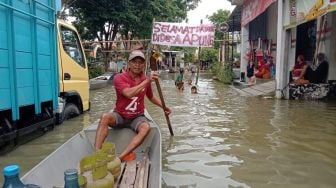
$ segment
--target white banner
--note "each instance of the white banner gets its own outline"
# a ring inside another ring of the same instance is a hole
[[[214,36],[215,28],[212,24],[208,24],[190,25],[186,23],[178,23],[158,22],[154,22],[153,27],[152,40],[152,44],[166,45],[173,46],[177,46],[200,47],[212,47],[214,43]]]

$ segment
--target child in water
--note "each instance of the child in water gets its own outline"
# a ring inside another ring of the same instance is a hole
[[[184,82],[182,81],[180,82],[179,82],[176,84],[177,88],[179,91],[183,91],[184,89]]]
[[[184,89],[183,75],[184,71],[183,69],[180,69],[180,73],[177,77],[175,81],[175,84],[178,89],[178,90],[183,91]]]
[[[197,94],[197,87],[196,86],[192,86],[191,89],[191,94]]]
[[[188,85],[192,85],[192,80],[190,78],[188,81]]]

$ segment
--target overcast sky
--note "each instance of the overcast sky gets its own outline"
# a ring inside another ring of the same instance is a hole
[[[226,0],[201,0],[201,1],[196,9],[188,12],[188,23],[193,24],[199,24],[201,19],[203,19],[203,23],[210,23],[208,19],[206,19],[206,15],[211,15],[219,10],[219,9],[230,10],[231,13],[235,6],[232,6],[230,2]]]

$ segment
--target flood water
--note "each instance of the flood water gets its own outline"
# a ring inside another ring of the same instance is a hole
[[[175,74],[161,74],[161,84],[167,106],[172,108],[171,122],[175,136],[171,137],[164,118],[162,110],[151,104],[147,103],[148,110],[152,117],[161,128],[162,136],[163,188],[177,187],[181,188],[198,187],[216,188],[229,187],[291,187],[295,188],[336,187],[336,119],[336,101],[294,101],[271,99],[260,97],[243,97],[229,86],[213,81],[210,74],[201,74],[198,85],[199,94],[190,94],[190,86],[185,85],[185,90],[179,93],[175,88],[173,79]],[[53,130],[5,155],[0,157],[0,166],[15,162],[21,166],[21,176],[77,132],[97,119],[101,113],[112,108],[115,94],[114,90],[110,87],[91,92],[91,111],[81,116],[64,123]]]

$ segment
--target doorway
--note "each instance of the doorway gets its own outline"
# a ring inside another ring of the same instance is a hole
[[[302,24],[297,27],[296,48],[296,58],[298,55],[302,55],[304,56],[306,61],[311,62],[313,61],[315,51],[316,47],[316,38],[317,24],[316,20],[313,20]]]

